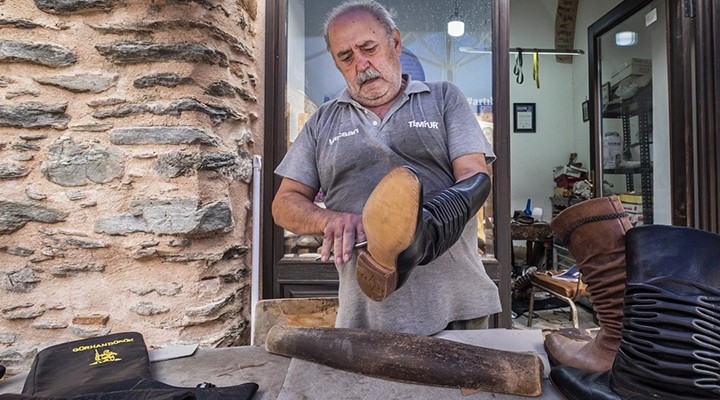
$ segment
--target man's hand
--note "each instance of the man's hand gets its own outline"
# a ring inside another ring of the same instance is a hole
[[[296,234],[323,234],[323,244],[321,252],[321,260],[325,262],[331,259],[330,255],[334,253],[334,260],[338,265],[347,262],[351,259],[355,243],[366,240],[362,224],[361,215],[355,214],[338,212],[322,208],[313,202],[318,190],[293,180],[284,178],[272,203],[272,211],[275,223]]]
[[[361,215],[348,213],[341,213],[331,212],[325,225],[324,230],[323,243],[321,253],[321,260],[325,262],[329,260],[332,252],[334,255],[334,260],[337,265],[350,261],[356,243],[366,241]]]

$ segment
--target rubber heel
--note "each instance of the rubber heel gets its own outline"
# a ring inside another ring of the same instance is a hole
[[[388,297],[397,288],[398,279],[398,275],[396,271],[388,270],[374,260],[368,251],[361,251],[358,256],[356,267],[356,276],[358,284],[367,297],[375,301],[381,301]]]

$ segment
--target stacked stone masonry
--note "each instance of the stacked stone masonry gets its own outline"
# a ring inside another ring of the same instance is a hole
[[[115,332],[140,331],[150,347],[196,342],[205,348],[249,344],[252,190],[252,156],[262,150],[262,113],[263,10],[255,0],[0,0],[0,295],[0,361],[11,375],[27,371],[37,351],[50,345]]]

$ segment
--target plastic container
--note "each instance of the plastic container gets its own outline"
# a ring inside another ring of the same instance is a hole
[[[603,169],[613,169],[618,168],[622,156],[623,146],[623,139],[621,134],[615,131],[607,132],[603,134]]]

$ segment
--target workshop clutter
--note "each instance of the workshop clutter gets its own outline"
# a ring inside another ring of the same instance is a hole
[[[632,58],[615,70],[610,80],[610,84],[613,86],[617,85],[629,78],[634,77],[638,77],[648,75],[652,73],[652,59]]]
[[[638,194],[634,193],[620,193],[617,195],[621,202],[625,211],[627,212],[631,222],[633,226],[640,226],[644,224],[642,196]]]
[[[619,132],[613,131],[603,133],[603,169],[614,169],[619,167],[622,162],[623,144],[623,137]]]
[[[577,156],[576,153],[571,153],[568,164],[558,166],[553,170],[553,175],[556,186],[554,192],[554,197],[572,197],[589,198],[591,186],[588,180],[588,170],[582,167],[582,163],[574,162]]]

